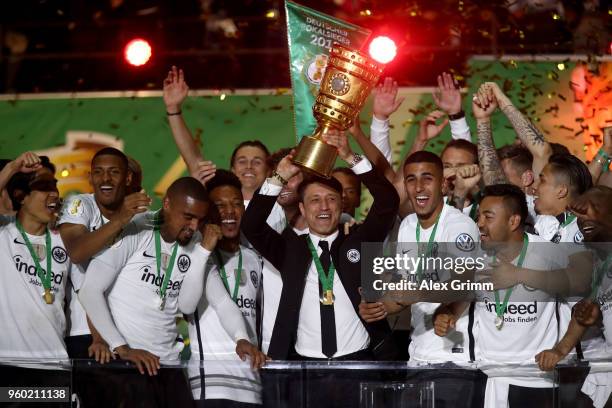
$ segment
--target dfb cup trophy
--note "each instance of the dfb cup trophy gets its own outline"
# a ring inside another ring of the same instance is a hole
[[[314,116],[317,122],[317,128],[312,136],[304,136],[299,143],[293,162],[308,171],[329,179],[337,157],[337,148],[322,141],[322,136],[331,129],[336,129],[342,131],[349,129],[358,115],[371,91],[378,81],[384,67],[361,52],[347,48],[336,43],[332,47],[328,63],[313,110]]]

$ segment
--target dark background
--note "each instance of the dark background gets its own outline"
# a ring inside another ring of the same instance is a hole
[[[276,0],[23,0],[3,2],[0,17],[0,93],[115,90],[126,89],[160,89],[163,77],[172,64],[185,68],[191,89],[289,87],[288,59],[284,2]],[[584,1],[518,0],[505,1],[393,0],[303,0],[302,4],[371,29],[375,35],[389,35],[399,45],[399,55],[386,69],[386,74],[395,77],[402,86],[432,86],[438,73],[449,69],[460,77],[468,75],[464,63],[473,54],[572,54],[601,55],[610,53],[612,11],[609,0]],[[124,61],[123,48],[128,41],[138,36],[147,39],[153,47],[153,57],[144,67],[131,67]]]

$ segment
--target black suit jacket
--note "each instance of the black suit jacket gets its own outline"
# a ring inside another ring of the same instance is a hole
[[[276,201],[276,196],[262,195],[256,192],[241,221],[241,228],[246,237],[256,250],[279,270],[283,281],[283,287],[278,311],[268,352],[269,356],[274,359],[287,360],[293,349],[297,336],[300,309],[307,276],[312,257],[307,245],[306,234],[298,236],[289,225],[280,235],[265,222]],[[352,228],[348,235],[344,234],[343,228],[339,228],[339,234],[329,249],[339,278],[349,297],[356,312],[362,298],[358,290],[361,285],[361,269],[360,262],[350,262],[347,258],[348,251],[352,249],[361,252],[361,242],[382,242],[394,224],[399,204],[399,198],[393,185],[374,169],[358,176],[374,197],[374,202],[363,224]],[[369,324],[361,319],[369,334],[371,347],[377,346],[374,352],[377,359],[394,359],[396,352],[389,326],[386,319]],[[311,307],[320,308],[318,304]]]

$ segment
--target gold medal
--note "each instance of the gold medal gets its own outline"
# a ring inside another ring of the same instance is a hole
[[[43,298],[44,298],[46,304],[53,304],[54,300],[54,295],[52,294],[50,289],[45,289],[43,294]]]
[[[502,316],[500,316],[496,315],[495,321],[495,325],[498,330],[501,330],[503,326],[504,320]]]
[[[335,297],[332,290],[325,290],[323,293],[322,297],[320,298],[320,302],[324,305],[333,305],[335,300]]]

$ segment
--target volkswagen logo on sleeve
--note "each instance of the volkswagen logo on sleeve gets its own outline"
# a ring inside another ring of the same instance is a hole
[[[466,233],[461,233],[456,239],[456,247],[460,250],[466,252],[474,251],[475,245],[474,239],[468,234]]]

